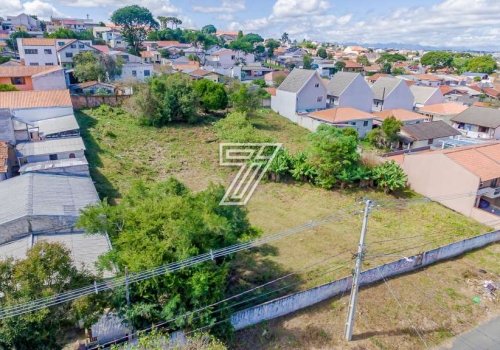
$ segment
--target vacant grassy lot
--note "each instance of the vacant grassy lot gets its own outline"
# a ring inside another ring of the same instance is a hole
[[[361,223],[362,197],[378,200],[379,205],[370,216],[368,235],[369,253],[409,255],[467,237],[490,231],[490,229],[451,211],[439,204],[417,201],[408,203],[374,190],[327,191],[313,187],[308,184],[268,182],[260,185],[247,206],[252,224],[262,229],[265,234],[272,234],[330,214],[336,217],[356,212],[342,220],[319,226],[266,246],[257,252],[240,254],[230,288],[236,292],[294,271],[299,273],[279,282],[278,287],[291,286],[259,300],[263,301],[284,293],[317,285],[348,274],[352,265],[351,256],[356,251]],[[77,115],[85,141],[93,178],[102,197],[107,197],[112,201],[118,200],[134,180],[158,181],[174,176],[196,191],[203,189],[212,181],[228,186],[236,171],[218,166],[218,141],[213,129],[214,119],[195,126],[175,125],[160,129],[138,126],[134,118],[116,109],[99,110],[81,110]],[[328,302],[285,319],[271,322],[264,332],[261,326],[238,333],[237,340],[244,341],[256,340],[244,349],[264,348],[269,349],[277,348],[290,349],[331,348],[339,343],[345,317],[345,298]],[[401,332],[408,325],[403,312],[398,310],[386,294],[386,287],[382,285],[365,291],[361,295],[363,317],[356,329],[365,333],[365,339],[360,342],[367,348],[394,348],[392,339],[397,339],[402,348],[419,348],[418,338],[410,332]],[[459,288],[464,283],[461,274],[466,264],[470,265],[471,271],[499,257],[497,246],[475,253],[463,259],[437,266],[435,274],[427,277],[427,283],[420,284],[436,299],[447,287],[457,291],[456,300],[464,300],[464,305],[470,305],[468,295]],[[304,150],[307,146],[306,130],[263,108],[252,119],[254,125],[293,152]],[[419,293],[397,290],[412,306],[413,312],[418,312],[420,302],[431,318],[444,314]],[[429,342],[435,344],[461,330],[450,324],[450,332],[440,330],[439,338],[432,332]],[[467,319],[472,320],[483,315],[473,309]],[[390,320],[380,317],[382,311],[373,306],[372,302],[384,309]],[[366,266],[380,264],[383,260],[367,259]],[[389,283],[399,289],[402,278]],[[403,278],[424,278],[424,273]],[[403,193],[405,198],[414,198],[413,193]],[[266,290],[273,290],[277,286],[271,285]]]

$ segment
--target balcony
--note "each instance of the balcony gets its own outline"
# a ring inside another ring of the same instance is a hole
[[[480,196],[483,196],[488,198],[493,199],[500,197],[500,187],[484,187],[486,188],[481,188],[479,189],[477,194]]]

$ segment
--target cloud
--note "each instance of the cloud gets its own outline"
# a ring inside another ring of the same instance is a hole
[[[2,4],[2,12],[8,15],[16,16],[22,13],[26,13],[34,15],[41,19],[50,19],[51,16],[64,16],[64,14],[59,11],[51,4],[40,0],[36,0],[30,1],[23,3],[19,0],[3,0],[6,2]]]
[[[22,5],[20,1],[21,0],[3,0],[2,7],[2,14],[7,14],[11,15],[16,14],[21,10],[22,10]]]
[[[230,21],[234,20],[234,15],[230,14],[221,14],[215,17],[216,20],[226,21]]]
[[[321,14],[330,8],[329,2],[325,0],[277,0],[273,7],[272,15],[276,17],[300,17],[306,15],[317,14]]]
[[[193,11],[205,13],[231,13],[241,11],[245,9],[245,0],[233,0],[235,1],[227,0],[223,0],[220,6],[192,5]]]

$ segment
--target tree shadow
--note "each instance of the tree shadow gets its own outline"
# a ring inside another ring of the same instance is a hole
[[[397,336],[402,336],[404,335],[414,337],[419,337],[415,330],[411,327],[404,327],[402,328],[398,328],[386,330],[364,332],[359,334],[353,334],[352,339],[354,341],[365,340],[377,336],[390,336],[388,337]],[[418,329],[418,331],[421,335],[439,333],[451,333],[454,331],[448,327],[435,327],[430,329]]]
[[[106,152],[99,145],[99,144],[90,131],[94,127],[98,124],[98,120],[82,110],[79,110],[74,112],[80,128],[80,133],[86,148],[85,154],[89,164],[89,171],[97,191],[101,199],[107,198],[110,204],[116,204],[116,200],[121,197],[121,193],[116,189],[103,173],[99,170],[103,165],[100,155]]]

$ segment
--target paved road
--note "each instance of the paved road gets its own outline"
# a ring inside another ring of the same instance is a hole
[[[477,327],[473,330],[460,336],[454,340],[451,350],[480,350],[482,349],[489,350],[500,350],[500,316],[485,324],[484,324]]]

